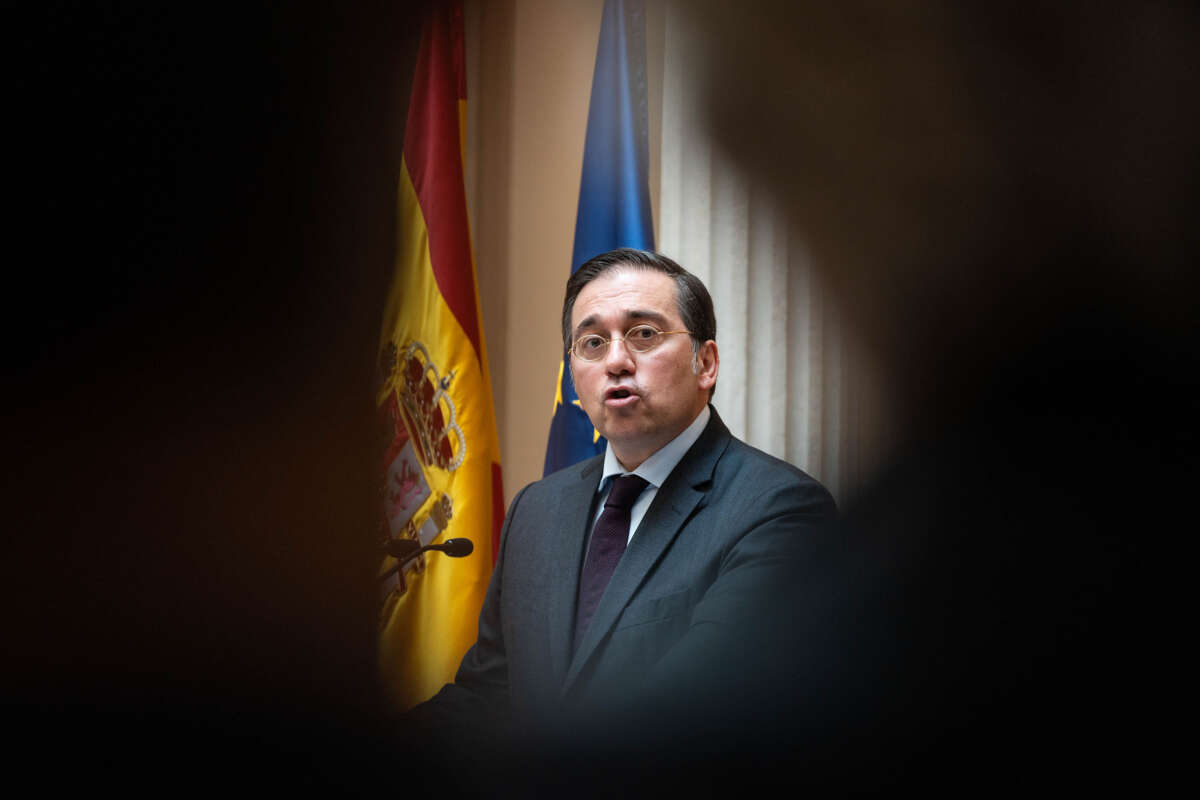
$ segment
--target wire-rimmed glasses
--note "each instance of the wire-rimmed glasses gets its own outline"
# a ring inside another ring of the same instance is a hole
[[[691,334],[688,330],[662,331],[649,324],[639,324],[627,330],[623,338],[607,339],[597,334],[585,334],[574,341],[569,352],[584,361],[597,361],[603,359],[608,353],[610,344],[615,341],[623,341],[630,352],[639,354],[649,352],[661,344],[665,336],[677,334]]]

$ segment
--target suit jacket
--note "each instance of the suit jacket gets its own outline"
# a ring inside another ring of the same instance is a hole
[[[602,456],[574,465],[527,486],[514,498],[504,524],[498,558],[480,618],[478,638],[463,659],[454,684],[446,687],[429,705],[485,709],[538,726],[570,712],[635,707],[643,700],[678,691],[706,671],[706,664],[738,651],[742,634],[758,620],[770,617],[776,593],[794,579],[796,565],[836,511],[830,492],[807,474],[732,437],[714,409],[707,427],[660,488],[617,567],[578,648],[571,652],[578,586],[602,470]]]

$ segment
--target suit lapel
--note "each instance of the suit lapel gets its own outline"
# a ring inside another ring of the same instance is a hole
[[[685,523],[710,488],[714,469],[730,438],[728,430],[712,408],[711,418],[704,432],[672,472],[659,490],[628,547],[618,564],[575,654],[563,685],[563,692],[567,692],[587,662],[610,631],[634,594],[674,540]]]
[[[579,465],[578,480],[571,482],[561,494],[556,513],[548,518],[547,527],[554,532],[549,538],[548,564],[564,566],[555,574],[548,609],[551,638],[549,645],[555,679],[561,682],[566,674],[570,658],[579,581],[584,548],[586,543],[592,505],[602,471],[603,458],[599,457]]]

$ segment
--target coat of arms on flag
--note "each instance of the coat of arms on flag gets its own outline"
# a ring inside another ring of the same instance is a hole
[[[455,405],[447,390],[453,375],[442,377],[423,343],[413,341],[399,357],[395,347],[386,348],[381,366],[387,386],[385,398],[379,409],[384,445],[381,469],[379,535],[381,548],[393,539],[411,539],[423,546],[430,544],[446,527],[453,514],[453,499],[445,488],[434,490],[431,485],[445,485],[435,472],[454,472],[466,456],[466,438],[457,422]],[[410,581],[424,570],[424,556],[418,556],[393,572],[380,585],[384,613],[389,601],[407,591]]]

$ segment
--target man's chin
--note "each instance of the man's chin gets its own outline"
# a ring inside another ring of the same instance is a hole
[[[601,421],[602,425],[595,428],[608,440],[614,442],[637,444],[638,440],[645,438],[648,432],[646,424],[640,421],[631,413],[614,413],[609,411]]]

